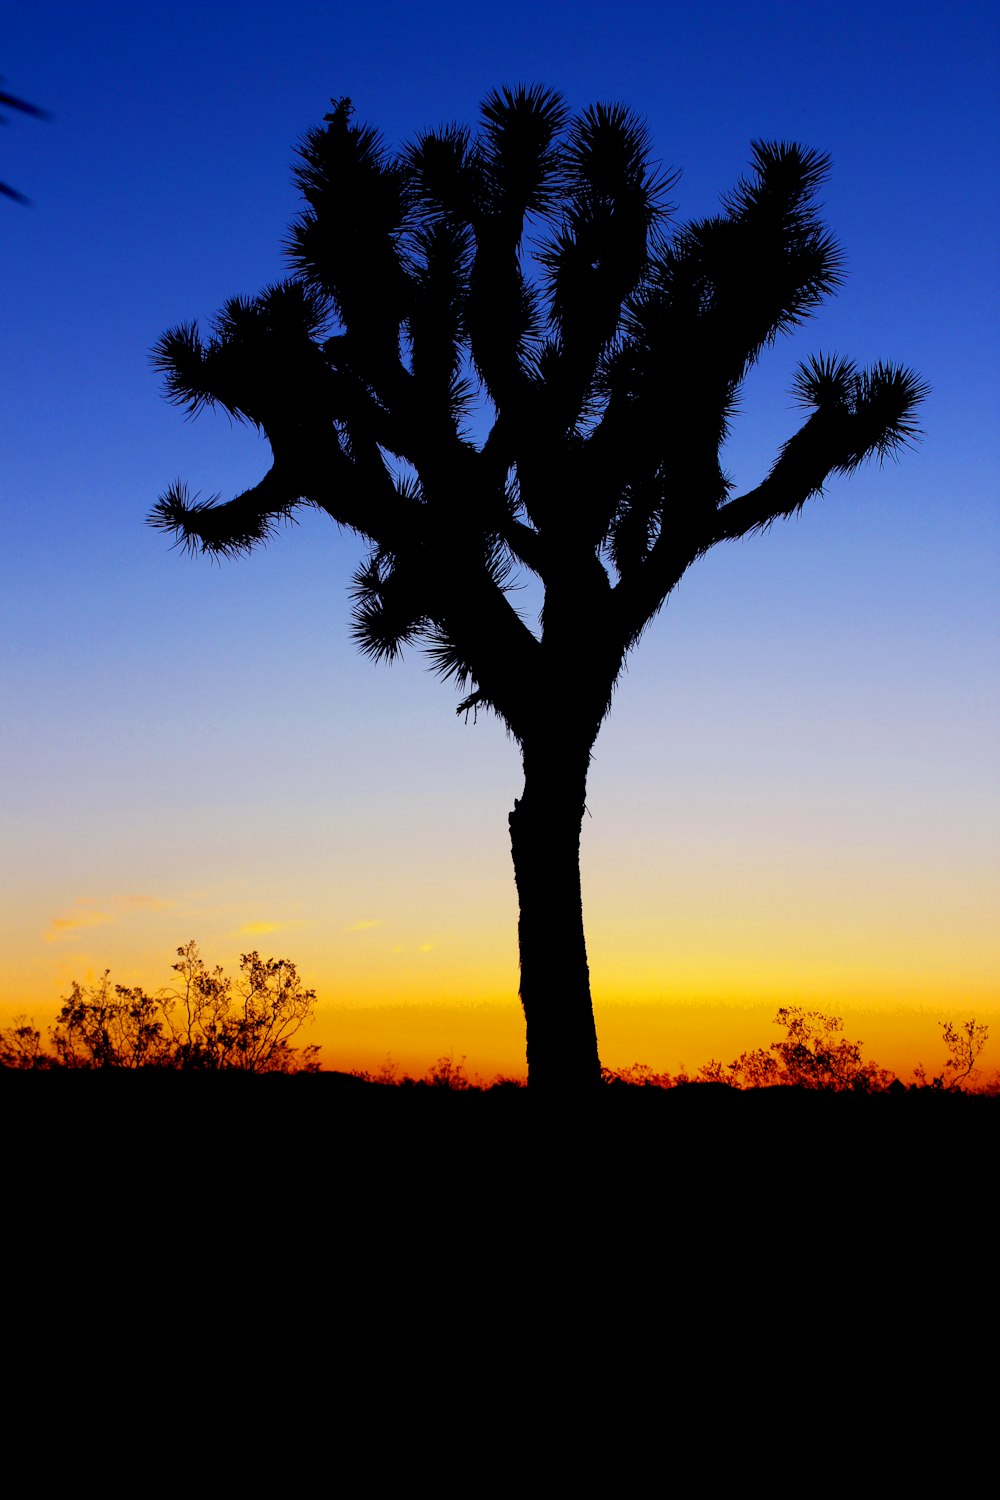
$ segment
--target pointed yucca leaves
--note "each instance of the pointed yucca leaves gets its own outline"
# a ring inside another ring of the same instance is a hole
[[[196,495],[192,500],[187,486],[178,479],[158,499],[147,518],[147,524],[156,529],[165,532],[174,539],[174,544],[191,553],[196,553],[202,550],[196,529],[199,517],[218,503],[221,497],[214,495],[203,501]]]
[[[393,355],[407,301],[407,283],[399,251],[399,239],[407,219],[410,195],[407,176],[402,166],[388,155],[377,130],[352,123],[351,101],[341,100],[326,118],[326,127],[308,132],[300,146],[294,177],[309,206],[291,227],[285,248],[301,280],[329,295],[344,326],[370,342],[372,357],[381,364]],[[367,294],[373,281],[381,289],[378,299]]]
[[[546,212],[558,189],[559,162],[554,142],[565,117],[565,107],[555,91],[524,87],[491,93],[483,105],[483,130],[475,143],[458,127],[420,137],[405,158],[414,177],[415,203],[473,229],[476,247],[470,270],[465,323],[473,361],[498,411],[526,398],[524,360],[538,329],[537,295],[526,281],[519,258],[527,214]]]
[[[547,214],[559,195],[562,160],[556,141],[566,122],[568,112],[563,97],[557,91],[535,85],[491,91],[482,105],[482,155],[483,185],[488,195],[483,207],[520,227],[527,214]]]
[[[260,426],[259,394],[254,379],[253,361],[247,359],[242,340],[214,337],[206,343],[201,341],[196,323],[169,330],[153,349],[152,362],[165,376],[165,390],[167,398],[185,407],[192,417],[207,407],[220,406],[236,419]],[[218,322],[233,322],[234,309],[231,302]]]
[[[483,198],[482,165],[478,144],[473,146],[469,127],[449,125],[432,132],[423,132],[403,151],[402,160],[411,188],[411,207],[414,214],[424,218],[446,217],[461,226],[471,226],[478,220]]]
[[[474,666],[472,657],[479,654],[466,651],[455,639],[450,629],[431,623],[424,639],[423,648],[431,670],[443,681],[450,683],[466,696],[455,706],[458,715],[478,714],[480,709],[494,713],[514,740],[520,740],[524,733],[524,719],[514,706],[524,689],[525,677],[518,678],[517,672],[497,673]],[[485,686],[484,677],[491,683]]]
[[[205,406],[220,405],[238,420],[246,420],[265,430],[276,425],[298,425],[325,395],[323,360],[311,336],[321,331],[330,309],[321,294],[292,281],[268,287],[257,298],[230,298],[213,322],[213,338],[203,344],[196,324],[184,325],[165,333],[153,350],[153,365],[164,374],[167,396],[195,416]]]
[[[658,530],[662,500],[661,490],[653,473],[646,482],[628,486],[621,498],[609,532],[609,548],[612,561],[620,576],[625,576],[646,558]]]
[[[425,649],[431,668],[442,680],[453,682],[461,691],[472,685],[478,686],[475,671],[466,656],[445,629],[438,625],[430,625],[425,642]]]
[[[792,384],[791,392],[800,406],[820,410],[846,410],[850,407],[856,389],[857,371],[853,361],[832,355],[816,355],[800,365]]]
[[[916,417],[916,411],[930,393],[930,387],[908,368],[880,362],[856,376],[851,411],[851,450],[836,463],[837,471],[849,473],[871,458],[881,463],[897,456],[902,449],[913,446],[923,433]]]
[[[551,322],[563,342],[581,350],[603,351],[618,330],[623,304],[645,273],[647,232],[643,213],[633,214],[620,206],[598,199],[582,200],[572,206],[554,240],[540,252],[539,259],[546,270]]]
[[[765,347],[803,322],[839,283],[841,258],[834,240],[818,223],[792,237],[784,233],[779,222],[747,216],[743,218],[712,218],[687,227],[656,266],[654,275],[669,304],[677,303],[696,313],[702,324],[700,334],[711,334],[732,378],[740,378]]]
[[[406,180],[400,166],[389,154],[379,132],[373,127],[353,123],[353,107],[348,100],[341,100],[325,118],[326,126],[308,130],[297,149],[298,161],[293,170],[293,178],[311,208],[319,212],[334,208],[364,207],[372,221],[356,224],[358,233],[371,235],[393,229],[401,223],[406,207]]]
[[[723,200],[727,213],[687,225],[652,255],[646,282],[626,305],[623,318],[624,346],[604,377],[610,389],[605,431],[594,448],[605,447],[610,457],[624,445],[646,473],[657,459],[634,417],[640,407],[658,411],[657,438],[660,454],[669,456],[676,489],[698,478],[696,504],[721,503],[716,456],[736,407],[742,379],[767,345],[802,322],[840,281],[841,252],[817,216],[814,196],[829,167],[826,157],[793,145],[755,143],[752,174]]]
[[[753,177],[742,179],[735,190],[723,199],[734,234],[731,255],[733,266],[742,268],[742,273],[734,278],[720,277],[720,290],[728,281],[732,294],[725,302],[736,302],[741,295],[748,295],[759,328],[757,348],[801,323],[819,303],[836,290],[843,280],[843,257],[839,246],[820,219],[816,193],[831,168],[828,156],[792,143],[769,143],[753,142]]]
[[[419,600],[419,587],[415,590],[396,557],[378,548],[355,573],[350,590],[353,607],[351,636],[363,654],[375,661],[393,661],[400,657],[405,646],[411,644],[421,636],[425,623]]]
[[[623,460],[641,474],[657,468],[665,456],[689,445],[694,434],[709,431],[716,446],[725,426],[725,412],[733,388],[722,372],[707,321],[713,290],[701,249],[703,238],[689,227],[681,231],[672,245],[661,245],[649,263],[644,281],[623,305],[618,344],[606,353],[597,372],[597,385],[608,401],[604,417],[591,442],[595,452],[602,450],[612,468]]]
[[[213,340],[204,353],[208,360],[223,350],[232,350],[234,355],[252,362],[262,360],[273,365],[294,361],[313,345],[313,337],[320,336],[331,315],[330,300],[315,289],[292,280],[267,286],[258,296],[251,298],[235,297],[226,302],[213,322]]]
[[[172,535],[175,544],[192,553],[231,557],[247,554],[276,533],[279,520],[290,520],[298,499],[279,498],[268,476],[262,483],[229,502],[221,503],[218,495],[202,500],[190,497],[186,486],[179,481],[170,486],[157,502],[147,519],[149,525]]]
[[[408,269],[412,290],[407,326],[410,342],[411,367],[416,389],[416,400],[452,423],[461,413],[468,399],[458,378],[465,334],[465,311],[473,250],[471,230],[450,221],[440,220],[420,228],[412,237]]]
[[[754,143],[754,174],[723,199],[727,214],[688,224],[652,259],[650,279],[652,294],[630,307],[627,320],[630,336],[663,352],[672,346],[681,359],[689,358],[686,343],[710,344],[720,380],[736,384],[776,336],[794,330],[841,283],[843,255],[819,217],[813,195],[829,169],[826,156],[796,146]],[[685,323],[689,333],[677,343]]]
[[[526,366],[539,326],[538,293],[529,285],[521,269],[517,244],[503,231],[493,234],[490,227],[480,228],[474,261],[470,272],[466,314],[466,327],[472,359],[488,394],[498,412],[523,408],[531,395]]]
[[[214,404],[216,398],[205,370],[205,347],[201,340],[197,321],[180,325],[165,332],[153,347],[151,359],[154,368],[164,376],[164,392],[168,400],[186,409],[190,416],[195,416],[203,409]]]
[[[717,459],[738,399],[738,385],[727,373],[727,360],[721,358],[705,312],[711,290],[693,256],[680,256],[675,262],[669,249],[657,261],[657,279],[630,300],[623,323],[626,335],[602,363],[599,380],[608,405],[588,444],[589,455],[610,488],[616,476],[630,487],[633,504],[662,509],[667,517],[677,505],[695,513],[714,508],[725,496],[725,484]],[[629,536],[640,534],[637,522],[626,529]]]
[[[303,335],[310,338],[319,336],[331,319],[332,311],[329,299],[319,290],[292,278],[268,285],[254,301],[254,316],[259,326],[280,337],[299,340]]]
[[[723,196],[723,202],[732,218],[762,214],[779,218],[788,227],[812,224],[816,192],[830,174],[831,162],[829,155],[791,142],[769,142],[754,140],[751,144],[752,177],[741,179],[733,191]]]
[[[674,179],[654,170],[650,162],[650,144],[644,122],[622,106],[598,104],[587,109],[571,126],[562,154],[563,177],[567,198],[562,224],[550,244],[542,248],[538,258],[545,269],[551,319],[564,349],[568,365],[575,367],[576,384],[581,393],[592,385],[601,353],[618,333],[624,304],[644,279],[648,266],[651,235],[668,210],[662,196]],[[568,370],[563,378],[573,384]]]
[[[678,180],[678,173],[665,174],[653,170],[651,162],[651,143],[645,121],[623,105],[599,103],[588,107],[571,124],[561,156],[564,181],[568,195],[572,197],[600,198],[620,203],[633,193],[641,202],[650,224],[667,210],[662,198],[665,191]]]
[[[796,514],[810,498],[820,494],[830,474],[850,474],[870,459],[881,463],[915,443],[921,434],[916,415],[930,388],[908,368],[881,363],[858,373],[849,361],[820,356],[800,367],[794,388],[800,402],[815,409],[806,424],[783,446],[767,478],[757,489],[721,508],[705,545],[721,539],[732,539],[769,526],[774,520]]]
[[[821,413],[838,412],[844,419],[844,449],[830,467],[846,474],[871,458],[881,462],[896,455],[900,449],[912,446],[922,434],[915,413],[929,393],[929,386],[908,368],[881,363],[859,373],[851,360],[817,355],[800,366],[791,389],[801,405]]]
[[[512,714],[506,691],[502,691],[498,680],[489,690],[484,686],[468,652],[456,641],[451,631],[441,624],[430,623],[424,639],[423,646],[430,668],[441,680],[452,684],[466,696],[455,706],[459,715],[477,714],[480,709],[494,712],[509,733],[517,740],[522,731],[516,714]]]
[[[488,534],[483,538],[482,551],[485,570],[492,584],[502,592],[506,592],[515,573],[515,564],[508,546],[504,539],[497,535]]]

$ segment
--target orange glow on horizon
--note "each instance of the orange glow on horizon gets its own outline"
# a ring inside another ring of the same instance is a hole
[[[740,1001],[718,997],[661,999],[596,996],[595,1006],[602,1062],[615,1070],[643,1062],[656,1071],[694,1073],[713,1058],[726,1064],[745,1050],[767,1047],[780,1036],[772,1021],[780,1006],[794,1005],[843,1018],[845,1037],[862,1043],[862,1056],[908,1080],[918,1062],[932,1071],[944,1062],[938,1022],[974,1018],[991,1026],[992,1036],[979,1065],[986,1076],[1000,1069],[1000,1008],[983,994],[958,1004],[953,995],[928,993],[902,1006],[890,994],[858,993],[848,999],[834,992],[805,991],[801,985],[786,991],[761,984],[757,992]],[[315,1021],[298,1033],[295,1042],[320,1044],[322,1067],[339,1071],[358,1069],[377,1073],[390,1058],[400,1073],[420,1078],[443,1055],[463,1062],[468,1075],[489,1083],[495,1076],[525,1076],[523,1013],[515,993],[472,1001],[455,997],[435,1002],[420,993],[389,999],[370,994],[344,995],[334,1003],[320,985]],[[9,1025],[15,1014],[28,1014],[45,1033],[58,1008],[53,1001],[32,1006],[7,1000],[0,1005],[0,1024]],[[81,982],[91,982],[97,975],[80,973]]]
[[[707,869],[688,862],[689,885],[665,876],[658,885],[614,884],[615,860],[606,859],[587,882],[588,944],[601,1059],[615,1070],[639,1062],[672,1075],[770,1044],[779,1036],[771,1023],[780,1006],[796,1006],[843,1018],[846,1038],[862,1043],[863,1057],[908,1078],[917,1062],[933,1069],[943,1062],[938,1021],[974,1018],[994,1030],[981,1064],[986,1075],[1000,1067],[1000,987],[986,889],[958,891],[933,907],[901,878],[878,908],[870,884],[826,871],[822,891],[790,882],[763,901],[750,881],[711,900]],[[56,903],[43,893],[17,913],[22,939],[9,950],[7,973],[0,978],[0,1025],[26,1013],[46,1032],[73,979],[90,985],[109,967],[112,983],[158,990],[169,984],[178,940],[196,936],[205,961],[235,975],[241,951],[293,958],[304,983],[319,994],[315,1022],[298,1035],[300,1043],[318,1043],[327,1069],[379,1071],[388,1056],[410,1076],[422,1077],[440,1056],[464,1059],[468,1076],[524,1075],[524,1019],[519,1002],[514,893],[504,880],[461,907],[438,870],[424,866],[425,882],[382,892],[382,903],[318,887],[296,907],[273,901],[223,900],[213,889],[178,900],[67,897]],[[345,914],[330,924],[331,909]]]
[[[990,1024],[993,1037],[980,1062],[984,1076],[1000,1069],[1000,1008],[983,1005],[959,1006],[946,1002],[907,1007],[866,1003],[837,1004],[779,995],[770,1002],[686,1002],[662,1003],[610,1001],[596,1006],[602,1062],[613,1070],[644,1062],[657,1071],[692,1074],[712,1059],[727,1064],[745,1050],[768,1047],[781,1035],[772,1023],[779,1006],[794,1004],[844,1019],[844,1036],[861,1042],[863,1059],[887,1068],[906,1081],[918,1063],[933,1071],[945,1062],[938,1022],[970,1018]],[[515,997],[505,1004],[449,1005],[391,1002],[324,1007],[306,1039],[320,1044],[324,1069],[378,1071],[389,1058],[401,1072],[420,1078],[441,1055],[463,1060],[466,1072],[487,1082],[497,1075],[525,1076],[523,1013]]]

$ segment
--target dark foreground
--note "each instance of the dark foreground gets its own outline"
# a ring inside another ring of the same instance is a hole
[[[706,1190],[711,1184],[741,1194],[806,1196],[833,1204],[863,1189],[884,1191],[888,1205],[903,1181],[920,1184],[922,1198],[957,1198],[967,1212],[982,1194],[981,1171],[994,1179],[1000,1119],[1000,1098],[927,1090],[869,1095],[776,1088],[740,1091],[709,1083],[669,1089],[606,1087],[591,1097],[559,1101],[516,1088],[475,1091],[388,1087],[336,1073],[284,1076],[78,1072],[0,1073],[0,1125],[4,1133],[7,1183],[61,1180],[107,1195],[170,1193],[173,1198],[240,1191],[281,1200],[292,1181],[406,1192],[446,1198],[454,1210],[463,1196],[484,1197],[505,1187],[557,1189],[583,1183],[603,1197],[617,1198],[627,1183],[648,1206],[686,1185]]]
[[[936,1093],[865,1096],[770,1090],[746,1094],[707,1084],[669,1090],[608,1088],[591,1098],[559,1105],[518,1089],[475,1093],[381,1087],[336,1074],[272,1077],[0,1074],[8,1303],[42,1310],[75,1338],[121,1324],[148,1354],[167,1338],[188,1356],[206,1340],[279,1350],[267,1379],[293,1382],[320,1346],[342,1373],[363,1357],[386,1361],[380,1381],[400,1351],[441,1353],[454,1374],[491,1371],[501,1353],[543,1381],[556,1355],[587,1381],[594,1359],[614,1378],[652,1350],[676,1372],[692,1360],[756,1360],[764,1347],[813,1352],[843,1347],[878,1383],[887,1360],[908,1362],[932,1335],[953,1342],[953,1301],[976,1308],[991,1255],[1000,1100]],[[981,1329],[977,1311],[961,1323],[962,1338]]]

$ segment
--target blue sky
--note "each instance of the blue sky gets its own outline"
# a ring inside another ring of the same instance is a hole
[[[793,138],[832,155],[825,214],[846,251],[848,281],[810,326],[771,352],[753,377],[725,460],[741,488],[754,484],[798,419],[786,391],[797,361],[817,349],[913,365],[932,386],[919,451],[831,486],[798,520],[708,558],[689,574],[634,658],[596,752],[584,853],[590,943],[599,1016],[601,996],[742,998],[741,982],[786,1004],[801,949],[801,992],[821,991],[820,970],[859,1004],[873,993],[941,1006],[950,965],[956,993],[996,1007],[997,790],[998,461],[997,446],[997,19],[993,5],[511,4],[490,11],[449,4],[73,5],[39,2],[8,16],[0,65],[5,88],[52,110],[48,123],[13,114],[0,136],[0,176],[32,197],[29,210],[2,200],[2,461],[7,930],[0,1001],[43,1003],[89,969],[157,981],[173,947],[191,937],[229,963],[255,923],[343,996],[402,993],[421,964],[420,994],[508,996],[517,1030],[514,907],[504,815],[518,789],[517,758],[498,727],[455,720],[452,694],[413,661],[376,669],[351,652],[345,591],[357,549],[320,517],[308,517],[253,560],[220,567],[176,555],[142,521],[157,495],[178,475],[202,493],[236,493],[260,475],[268,456],[254,435],[211,416],[190,424],[162,400],[148,351],[162,331],[284,274],[281,239],[297,205],[289,174],[295,141],[342,94],[393,143],[451,119],[473,120],[482,95],[502,82],[539,81],[562,89],[572,107],[619,98],[646,117],[659,156],[683,175],[672,194],[679,220],[711,212],[745,167],[751,138]]]

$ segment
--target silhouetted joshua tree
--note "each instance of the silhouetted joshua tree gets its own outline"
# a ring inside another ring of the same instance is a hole
[[[670,179],[653,165],[645,126],[622,105],[595,105],[571,120],[559,94],[537,86],[497,91],[485,100],[478,134],[458,125],[425,134],[394,155],[343,98],[301,144],[295,176],[306,203],[287,240],[293,278],[224,307],[207,340],[193,323],[168,331],[155,350],[171,398],[192,413],[214,404],[265,432],[274,463],[259,484],[228,502],[192,500],[178,483],[158,501],[150,520],[196,550],[233,556],[266,541],[299,504],[314,505],[372,545],[354,584],[354,637],[370,657],[391,659],[412,643],[465,694],[458,708],[495,711],[522,750],[525,787],[508,819],[519,902],[520,980],[532,1085],[586,1087],[600,1079],[581,903],[579,844],[590,754],[626,657],[689,566],[716,543],[746,536],[798,511],[831,476],[894,453],[918,435],[913,414],[926,390],[911,371],[883,363],[862,371],[842,357],[818,356],[799,368],[793,390],[808,416],[756,488],[735,498],[718,459],[744,378],[766,347],[803,321],[840,280],[841,253],[817,216],[816,193],[828,170],[827,157],[793,144],[754,143],[750,172],[723,201],[721,214],[666,234]],[[520,617],[508,589],[521,569],[540,579],[545,599],[537,630]],[[469,433],[476,399],[490,420],[481,442]]]

